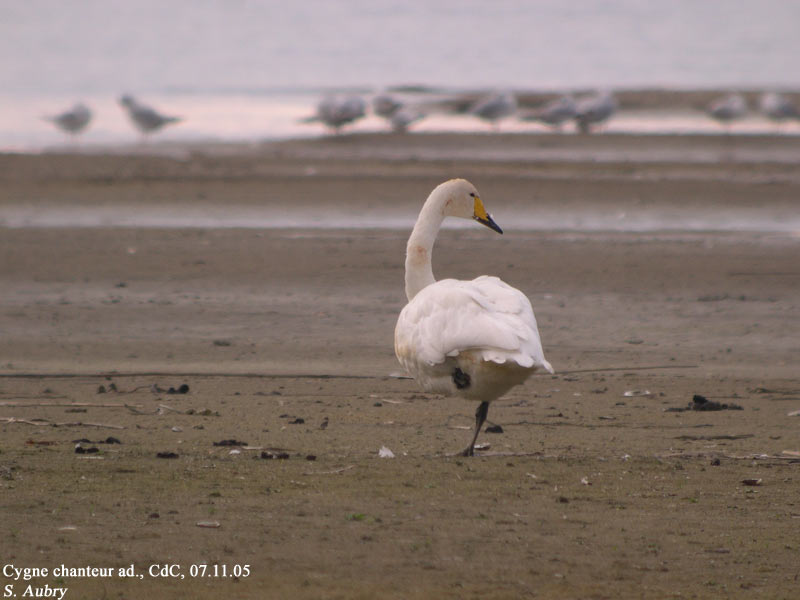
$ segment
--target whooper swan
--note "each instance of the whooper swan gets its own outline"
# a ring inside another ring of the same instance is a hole
[[[489,403],[523,382],[534,372],[544,369],[552,373],[553,369],[544,356],[536,321],[530,302],[523,293],[493,276],[481,276],[471,281],[445,279],[437,282],[432,274],[431,255],[436,236],[445,216],[471,218],[499,233],[501,229],[486,211],[475,187],[465,179],[454,179],[441,184],[433,190],[424,204],[408,241],[405,268],[405,287],[408,303],[400,313],[395,331],[395,352],[401,364],[424,390],[479,401],[474,434],[470,443],[461,454],[465,456],[473,456],[475,442],[488,413]]]

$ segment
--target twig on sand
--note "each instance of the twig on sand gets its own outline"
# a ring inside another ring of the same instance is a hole
[[[348,465],[348,466],[338,469],[327,471],[311,471],[302,473],[305,475],[323,475],[338,474],[349,470],[355,468],[356,465]]]
[[[698,368],[698,365],[653,365],[651,366],[614,367],[583,369],[556,371],[556,375],[563,375],[581,373],[588,373],[614,371],[630,371],[647,370],[670,369],[687,369]]]
[[[721,458],[733,460],[777,461],[780,462],[785,461],[796,462],[799,456],[793,454],[792,451],[783,451],[781,455],[758,454],[758,453],[739,455],[733,454],[726,454],[712,451],[708,452],[699,451],[697,452],[668,452],[655,455],[657,458],[664,459],[676,458],[687,459],[692,459]]]
[[[118,408],[129,407],[130,405],[122,403],[99,403],[77,402],[42,402],[32,403],[16,401],[0,401],[0,406],[7,407],[60,407],[71,408],[76,407],[99,408]]]
[[[152,412],[140,410],[138,408],[140,405],[125,404],[124,406],[130,410],[133,414],[140,415],[154,415],[156,414],[161,415],[167,412],[175,412],[180,414],[184,414],[184,411],[176,409],[164,404],[159,404],[157,408]]]
[[[475,447],[475,453],[473,458],[483,458],[506,457],[530,457],[535,456],[540,457],[544,455],[540,452],[509,452],[487,451],[482,451]],[[430,458],[456,458],[463,457],[463,453],[449,453],[445,454],[429,455]]]
[[[8,424],[19,423],[37,426],[68,427],[78,427],[82,426],[102,428],[125,429],[125,427],[120,425],[86,422],[65,422],[55,423],[45,419],[30,420],[13,417],[0,417],[0,421],[4,422]]]

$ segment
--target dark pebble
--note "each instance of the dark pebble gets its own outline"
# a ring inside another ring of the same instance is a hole
[[[173,387],[169,388],[166,393],[169,394],[184,394],[188,393],[190,388],[187,384],[181,384],[177,389]]]
[[[504,432],[502,427],[499,425],[493,425],[485,428],[485,432],[488,433],[502,434]]]
[[[306,421],[302,418],[298,417],[291,421],[289,421],[289,424],[304,424],[305,422]]]
[[[306,456],[306,460],[309,461],[315,461],[317,458],[317,456],[312,454],[310,454]]]

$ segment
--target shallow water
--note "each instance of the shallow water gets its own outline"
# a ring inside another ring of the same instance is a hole
[[[67,206],[44,203],[0,207],[0,227],[17,228],[96,228],[100,227],[202,229],[238,228],[271,230],[280,229],[376,229],[409,231],[414,223],[414,215],[382,208],[355,211],[346,207],[320,206],[310,209],[292,207],[288,201],[277,215],[270,207],[256,208],[227,205],[223,207],[205,204],[157,207],[126,206],[90,207],[73,204]],[[496,215],[506,231],[619,232],[759,232],[788,234],[800,237],[800,215],[784,213],[778,210],[766,211],[759,207],[750,209],[738,208],[722,212],[709,210],[659,209],[646,208],[613,212],[601,210],[561,211],[542,209],[515,210],[512,220],[505,221]],[[473,229],[474,223],[449,220],[443,226],[450,229]]]

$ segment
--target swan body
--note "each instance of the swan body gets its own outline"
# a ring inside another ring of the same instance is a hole
[[[461,454],[473,455],[475,441],[488,412],[488,404],[523,382],[533,373],[540,370],[554,372],[543,351],[535,317],[529,299],[521,292],[494,276],[482,276],[470,281],[447,279],[435,281],[431,266],[431,253],[436,236],[444,218],[449,216],[471,218],[498,232],[503,232],[486,211],[476,189],[466,180],[456,179],[441,184],[430,195],[423,207],[408,242],[405,279],[408,303],[400,313],[395,330],[395,352],[400,363],[422,388],[429,391],[480,402],[472,442]]]

